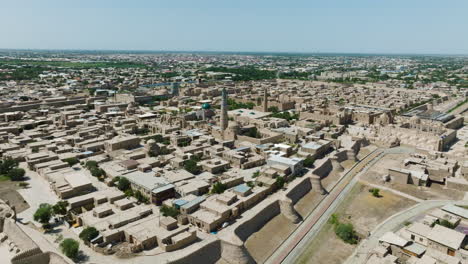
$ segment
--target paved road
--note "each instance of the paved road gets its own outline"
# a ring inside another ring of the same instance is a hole
[[[48,182],[34,171],[28,169],[26,163],[20,163],[20,167],[26,170],[26,176],[29,177],[28,184],[29,182],[30,187],[17,190],[29,205],[30,208],[18,214],[18,218],[21,218],[23,222],[33,221],[33,215],[35,211],[36,211],[40,204],[45,203],[54,204],[59,200],[55,194],[52,190]]]
[[[284,263],[295,263],[295,261],[302,253],[307,244],[326,222],[339,204],[337,201],[343,201],[346,195],[352,188],[357,181],[357,180],[354,176],[370,167],[369,164],[376,162],[382,155],[382,149],[377,149],[365,156],[362,161],[355,164],[329,191],[329,195],[322,200],[313,212],[306,217],[303,222],[283,243],[266,261],[265,263],[275,264]]]
[[[431,201],[425,201],[418,204],[394,215],[390,217],[385,221],[379,225],[371,232],[371,236],[366,239],[362,241],[350,257],[346,260],[345,264],[364,264],[371,255],[370,253],[378,244],[378,239],[382,236],[387,232],[392,231],[396,231],[401,228],[405,222],[431,209],[456,202],[458,204],[468,205],[468,201],[441,201],[433,200]]]

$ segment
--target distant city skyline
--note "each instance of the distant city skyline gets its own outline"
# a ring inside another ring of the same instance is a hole
[[[27,0],[23,1],[3,1],[0,19],[0,49],[34,49],[123,51],[224,52],[351,53],[398,54],[468,54],[468,36],[465,32],[468,25],[468,2],[461,0],[445,2],[432,0],[394,1],[377,1],[367,0],[305,1],[301,0],[285,1],[247,1],[243,0],[228,2],[211,0],[199,1],[155,1],[143,0],[130,2],[121,0],[81,1],[68,1],[50,0],[40,1]]]

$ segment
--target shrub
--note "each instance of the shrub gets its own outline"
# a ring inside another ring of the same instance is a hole
[[[61,251],[68,257],[73,259],[77,257],[79,248],[79,242],[73,239],[69,238],[68,238],[64,240],[60,243],[60,245]]]
[[[96,228],[92,227],[87,227],[82,230],[82,231],[79,235],[80,239],[81,239],[86,242],[88,242],[88,243],[99,235],[99,231]]]
[[[373,188],[369,189],[369,192],[372,193],[373,196],[378,198],[381,197],[380,193],[380,189],[376,188]]]
[[[335,225],[339,224],[339,218],[337,214],[332,214],[329,220],[329,223],[333,225]]]
[[[255,178],[259,176],[260,175],[260,171],[257,171],[253,173],[252,177]]]
[[[19,185],[20,187],[25,188],[29,186],[29,183],[27,182],[20,182]]]
[[[340,223],[339,223],[335,225],[335,232],[337,236],[345,242],[349,244],[356,244],[357,242],[357,236],[353,226],[351,223],[346,224]]]

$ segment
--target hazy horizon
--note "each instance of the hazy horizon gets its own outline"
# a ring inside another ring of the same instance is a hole
[[[454,0],[449,4],[434,0],[388,1],[359,0],[355,1],[336,0],[332,2],[296,0],[286,2],[280,1],[250,1],[222,2],[213,0],[197,1],[180,0],[176,2],[143,0],[131,2],[119,0],[82,1],[47,0],[43,1],[26,0],[22,1],[5,1],[2,5],[3,12],[0,18],[0,49],[33,50],[130,51],[245,53],[359,54],[420,55],[468,55],[468,35],[464,34],[468,25],[468,17],[465,12],[468,8],[468,1]]]

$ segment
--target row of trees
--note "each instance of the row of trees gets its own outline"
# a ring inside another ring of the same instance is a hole
[[[279,118],[289,120],[287,121],[294,120],[298,120],[299,118],[299,114],[295,113],[291,113],[287,111],[281,113],[277,107],[271,107],[267,110],[271,112],[272,112],[271,117]]]
[[[251,102],[244,103],[235,101],[235,100],[228,98],[228,100],[227,102],[229,110],[244,109],[253,109],[255,106],[255,104]]]

